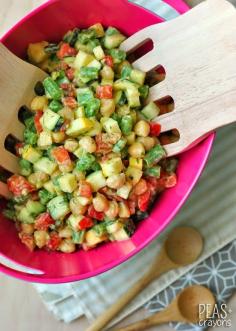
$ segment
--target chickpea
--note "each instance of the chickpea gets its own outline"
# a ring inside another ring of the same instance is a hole
[[[64,144],[65,150],[66,148],[69,152],[73,152],[77,149],[79,145],[77,140],[73,139],[67,139]]]
[[[67,164],[60,164],[59,167],[60,172],[65,173],[67,173],[73,171],[74,167],[74,163],[72,162],[71,162]]]
[[[115,201],[110,201],[109,204],[109,208],[105,211],[105,215],[109,218],[111,219],[115,219],[117,216],[119,212],[119,210],[118,203]]]
[[[86,152],[93,153],[96,151],[96,144],[93,138],[89,136],[85,136],[80,139],[79,144]]]
[[[69,203],[71,211],[72,211],[73,215],[77,216],[80,215],[84,215],[87,210],[87,206],[84,206],[80,204],[76,198],[72,198]]]
[[[46,244],[49,238],[49,233],[48,235],[47,231],[39,230],[37,231],[35,231],[34,234],[35,244],[40,248],[44,247]]]
[[[134,128],[135,133],[139,136],[143,137],[147,137],[149,135],[150,131],[150,126],[146,121],[142,120],[141,120],[137,122]]]
[[[106,80],[113,80],[114,78],[114,72],[110,66],[105,65],[101,71],[100,72],[102,78]]]
[[[106,182],[108,187],[115,189],[119,189],[121,187],[125,184],[126,178],[124,173],[120,173],[122,174],[111,175],[113,176],[108,177]]]
[[[94,199],[93,197],[93,205],[96,211],[101,212],[102,212],[106,211],[109,207],[109,203],[106,197],[102,194],[98,193]]]
[[[136,138],[135,133],[136,132],[131,132],[130,134],[126,136],[127,142],[128,145],[132,145],[135,141],[135,136]]]
[[[72,230],[68,227],[64,227],[63,229],[59,230],[59,237],[64,238],[71,238],[72,236]]]
[[[21,229],[23,233],[28,234],[33,234],[34,230],[34,225],[32,224],[21,223]]]
[[[148,188],[146,180],[141,178],[139,182],[134,186],[134,194],[137,195],[141,195],[146,192]]]
[[[146,151],[148,151],[156,145],[157,141],[158,140],[154,137],[138,137],[137,140],[138,142],[142,143]]]
[[[68,120],[74,120],[75,115],[74,110],[73,110],[70,108],[66,106],[66,107],[63,108],[57,113],[65,119]]]
[[[48,104],[48,98],[47,100],[46,96],[38,96],[34,97],[34,98],[31,103],[31,107],[30,105],[32,111],[44,110],[44,108],[46,108]]]
[[[145,153],[145,149],[143,145],[139,142],[135,142],[129,147],[128,151],[131,156],[137,158],[143,157]]]
[[[102,116],[106,117],[110,117],[114,112],[115,111],[115,107],[116,107],[114,99],[101,99],[101,104],[100,111],[102,115]]]
[[[69,239],[66,239],[62,240],[62,241],[59,247],[59,250],[65,253],[71,253],[75,251],[76,249],[76,245],[72,242],[73,241]]]

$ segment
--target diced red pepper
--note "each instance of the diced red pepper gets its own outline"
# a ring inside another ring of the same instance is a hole
[[[138,207],[140,211],[145,212],[147,209],[148,208],[151,196],[151,191],[148,189],[146,192],[139,196],[138,197]]]
[[[66,74],[67,78],[71,81],[73,81],[75,72],[75,70],[76,69],[70,68],[66,71]]]
[[[97,212],[94,207],[93,205],[90,205],[88,209],[88,214],[90,217],[95,219],[101,221],[104,219],[104,213],[102,212]]]
[[[41,111],[37,111],[34,117],[34,122],[36,130],[38,134],[42,132],[43,130],[43,128],[40,122],[41,117],[43,116],[43,112]]]
[[[159,123],[151,122],[149,123],[150,127],[150,135],[152,136],[156,136],[156,137],[160,135],[161,131],[161,125]]]
[[[71,47],[68,43],[62,43],[59,50],[57,52],[57,56],[59,59],[63,59],[64,57],[71,56],[75,56],[77,52],[75,48]]]
[[[41,214],[36,218],[35,223],[35,229],[40,230],[46,231],[51,226],[49,225],[55,224],[55,222],[51,217],[49,213],[46,212]]]
[[[82,230],[91,228],[94,224],[93,220],[91,219],[93,218],[87,217],[85,216],[79,223],[79,229]]]
[[[10,192],[12,192],[15,196],[26,195],[36,190],[37,189],[22,176],[18,175],[12,175],[7,181],[8,188]]]
[[[58,249],[60,245],[62,240],[59,236],[57,232],[51,232],[50,235],[50,237],[46,244],[46,247],[50,250],[54,251]]]
[[[113,87],[110,85],[106,85],[102,86],[98,86],[96,90],[96,94],[97,98],[102,99],[112,99],[113,97]]]
[[[114,62],[112,56],[108,55],[107,54],[104,58],[104,61],[106,65],[112,68],[113,68],[114,64]]]
[[[66,97],[63,99],[63,101],[64,106],[71,107],[69,108],[75,109],[77,106],[77,102],[75,98],[70,96]]]
[[[82,181],[79,186],[79,195],[83,197],[90,198],[92,197],[92,189],[91,185],[87,182],[86,181]]]
[[[21,232],[19,233],[19,237],[22,243],[25,244],[30,251],[33,251],[35,247],[34,237],[32,235]]]
[[[71,164],[72,160],[71,162],[70,156],[68,152],[63,146],[61,146],[53,148],[52,152],[51,152],[53,157],[54,157],[57,162],[57,163],[65,165],[67,165]]]

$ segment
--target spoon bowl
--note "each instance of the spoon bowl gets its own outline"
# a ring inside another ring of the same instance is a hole
[[[153,315],[145,319],[115,331],[139,331],[144,330],[146,331],[149,327],[166,323],[171,322],[196,323],[200,320],[204,320],[209,319],[213,311],[216,301],[211,291],[205,287],[200,285],[193,285],[182,290],[177,296],[164,310]],[[202,313],[200,312],[199,305],[206,305],[207,309]]]
[[[172,262],[176,264],[184,266],[185,265],[190,264],[197,260],[200,255],[201,255],[203,247],[203,239],[199,232],[193,228],[189,227],[178,227],[173,230],[169,235],[165,243],[164,247],[167,255]]]
[[[191,323],[196,323],[200,320],[206,320],[212,314],[214,307],[216,301],[211,291],[207,288],[199,285],[195,285],[185,289],[179,294],[177,302],[178,308],[181,314],[185,319]],[[208,309],[206,309],[202,314],[199,309],[199,305],[207,305]]]

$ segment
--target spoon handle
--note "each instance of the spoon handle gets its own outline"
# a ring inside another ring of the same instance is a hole
[[[112,319],[115,316],[121,311],[123,307],[127,304],[144,288],[149,284],[152,279],[151,278],[149,273],[148,273],[138,281],[123,295],[111,306],[101,315],[95,320],[95,322],[85,331],[99,331],[103,329]]]
[[[151,316],[147,318],[129,325],[125,327],[118,329],[114,330],[117,331],[138,331],[145,330],[145,331],[152,326],[157,325],[163,324],[172,321],[178,321],[182,320],[182,318],[177,310],[175,305],[171,304],[171,305],[166,308],[166,309]]]
[[[103,329],[126,305],[138,294],[154,279],[161,275],[163,273],[168,271],[175,266],[170,262],[165,260],[166,259],[163,253],[161,253],[154,262],[153,265],[147,273],[139,280],[127,291],[112,305],[101,315],[94,322],[86,331],[99,331]]]

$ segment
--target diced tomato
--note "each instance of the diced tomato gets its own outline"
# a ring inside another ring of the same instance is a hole
[[[17,175],[12,175],[7,181],[8,188],[10,192],[12,192],[15,196],[26,195],[31,192],[35,191],[36,189],[33,185],[26,180],[23,176]]]
[[[130,212],[131,215],[135,214],[136,208],[136,202],[131,200],[129,200],[127,201]]]
[[[21,155],[21,152],[24,146],[24,143],[22,142],[18,142],[17,144],[16,142],[15,149],[16,155],[19,156]]]
[[[62,43],[59,50],[57,52],[57,56],[59,59],[63,59],[63,58],[68,56],[72,56],[76,55],[77,52],[75,48],[71,47],[68,43]]]
[[[135,185],[134,189],[134,193],[137,195],[140,195],[146,192],[148,188],[148,187],[147,183],[145,179],[141,178],[139,182]]]
[[[55,224],[55,222],[51,217],[49,213],[46,212],[41,214],[36,218],[35,223],[35,229],[39,230],[43,230],[46,231],[51,226],[49,225]]]
[[[77,107],[77,102],[75,98],[70,96],[66,97],[63,99],[63,103],[65,107],[66,106],[69,107],[73,109]]]
[[[38,134],[42,132],[43,130],[43,128],[40,122],[41,117],[43,116],[43,112],[41,111],[37,111],[34,117],[34,122],[36,130]]]
[[[46,247],[50,250],[54,251],[58,249],[62,240],[59,236],[57,232],[51,232],[50,235],[50,237],[46,244]]]
[[[138,207],[140,211],[145,212],[147,209],[148,208],[151,196],[151,191],[148,189],[145,193],[139,196],[138,197]]]
[[[104,61],[106,65],[111,67],[112,69],[114,65],[114,62],[112,56],[108,55],[107,55],[104,57]]]
[[[90,228],[94,225],[94,223],[92,219],[93,218],[87,217],[85,216],[79,223],[79,229],[82,230]]]
[[[163,171],[161,172],[161,176],[160,181],[161,179],[165,188],[169,188],[174,187],[177,183],[177,177],[175,173],[173,173],[169,174]]]
[[[79,186],[79,195],[83,197],[89,198],[92,197],[92,189],[91,185],[87,182],[86,181],[82,181]]]
[[[63,90],[68,90],[68,89],[70,85],[69,83],[61,83],[60,86]]]
[[[113,92],[112,94],[113,88],[111,85],[105,85],[103,86],[98,86],[96,90],[96,94],[97,98],[102,99],[112,99],[113,97]]]
[[[21,232],[19,233],[19,237],[22,243],[25,244],[30,251],[33,251],[35,247],[34,237],[32,235]]]
[[[161,131],[161,125],[158,123],[153,122],[149,122],[150,128],[150,135],[153,136],[159,136]]]
[[[70,68],[66,71],[66,75],[68,79],[72,81],[74,79],[75,69],[71,68]]]
[[[61,146],[53,148],[52,152],[51,152],[53,157],[54,157],[57,162],[57,163],[61,164],[66,165],[70,164],[72,162],[70,158],[70,156],[68,152],[63,146]]]
[[[90,205],[88,209],[88,214],[90,217],[95,219],[101,221],[104,219],[104,213],[102,212],[97,212],[93,206],[94,205]]]

